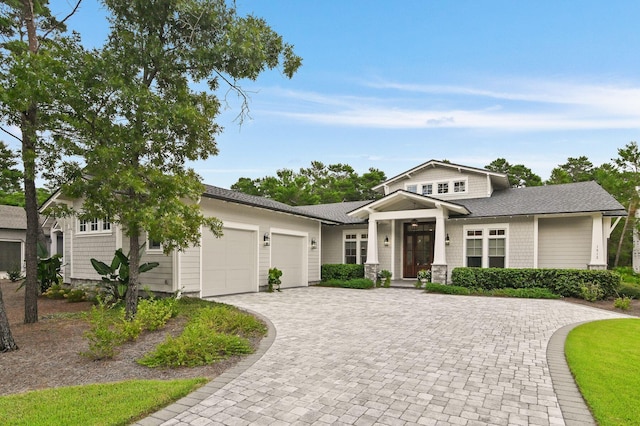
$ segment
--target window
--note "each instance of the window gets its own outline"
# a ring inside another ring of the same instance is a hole
[[[417,186],[416,184],[412,184],[410,185],[406,185],[406,191],[410,192],[417,193]]]
[[[457,193],[466,192],[466,182],[464,181],[455,181],[454,184],[454,193]]]
[[[443,183],[438,183],[438,194],[445,194],[449,192],[449,183],[447,182],[441,182]]]
[[[354,233],[353,231],[349,231],[344,234],[344,262],[347,264],[362,264],[366,263],[368,234],[366,233]]]
[[[111,233],[111,221],[107,218],[101,219],[93,218],[91,219],[80,219],[78,222],[78,233],[94,233]]]
[[[507,257],[508,245],[507,243],[508,229],[508,224],[498,224],[500,225],[482,226],[464,226],[466,267],[479,267],[502,268],[507,267]]]
[[[147,244],[148,249],[146,250],[153,251],[160,251],[162,250],[162,246],[160,242],[156,241],[151,238],[148,237]]]
[[[422,195],[429,195],[433,194],[433,184],[429,183],[430,184],[423,184],[422,187]]]

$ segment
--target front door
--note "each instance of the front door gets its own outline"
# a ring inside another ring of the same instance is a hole
[[[404,259],[403,278],[416,278],[419,270],[424,269],[430,270],[433,259],[435,230],[435,223],[429,222],[416,224],[408,223],[404,223]]]

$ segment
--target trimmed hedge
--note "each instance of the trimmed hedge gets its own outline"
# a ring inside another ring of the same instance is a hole
[[[323,264],[321,267],[321,281],[326,281],[335,279],[344,281],[348,280],[364,278],[364,265],[350,264]]]
[[[318,286],[331,287],[336,287],[356,289],[369,289],[374,288],[375,284],[372,280],[363,278],[358,278],[360,279],[342,280],[334,279],[321,282],[317,284]]]
[[[436,293],[454,295],[465,295],[482,296],[503,297],[526,298],[549,299],[556,299],[562,297],[545,288],[505,288],[489,290],[474,288],[470,288],[452,285],[447,285],[431,283],[427,283],[425,290],[428,293]]]
[[[557,294],[567,297],[583,298],[582,287],[591,284],[595,284],[602,290],[604,298],[615,296],[620,287],[620,275],[614,272],[606,270],[543,269],[480,268],[459,267],[452,270],[452,284],[468,288],[479,288],[489,290],[505,288],[532,288],[537,287],[546,288]]]

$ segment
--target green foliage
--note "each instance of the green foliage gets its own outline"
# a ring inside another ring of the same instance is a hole
[[[439,284],[431,283],[427,283],[425,287],[427,293],[437,293],[455,295],[466,295],[481,296],[502,297],[525,298],[548,299],[557,299],[561,297],[548,289],[535,287],[531,288],[500,288],[488,290],[484,289],[469,288],[460,286]]]
[[[40,292],[46,292],[52,285],[60,283],[62,279],[61,270],[61,256],[57,254],[47,258],[47,251],[41,243],[37,243],[37,250],[38,259],[37,270],[37,280],[40,286]]]
[[[604,292],[598,283],[588,282],[583,284],[581,287],[581,298],[587,301],[594,302],[603,299],[604,295]]]
[[[418,271],[417,276],[417,280],[415,284],[416,289],[417,288],[421,288],[424,280],[425,283],[430,282],[431,282],[431,271],[424,269],[422,269]]]
[[[552,170],[550,178],[546,183],[549,184],[562,184],[589,181],[594,180],[595,169],[593,163],[585,156],[581,156],[576,158],[570,157],[568,158],[566,163],[558,166]]]
[[[614,300],[614,307],[623,310],[629,310],[631,305],[631,300],[633,300],[629,297],[623,296],[615,299]]]
[[[93,306],[89,314],[89,322],[90,326],[89,330],[85,332],[84,336],[88,341],[88,351],[80,353],[82,355],[95,360],[110,359],[114,357],[117,352],[118,346],[123,343],[123,335],[114,325],[114,317],[102,302],[97,305]]]
[[[455,268],[452,272],[452,284],[469,288],[479,288],[489,290],[501,288],[526,288],[539,287],[546,288],[559,295],[567,297],[583,297],[582,287],[590,283],[598,286],[602,291],[602,298],[613,297],[620,287],[620,275],[614,272],[605,270],[542,269],[479,268]]]
[[[266,334],[266,327],[252,316],[229,306],[219,305],[201,309],[191,319],[180,336],[174,338],[170,336],[152,352],[137,361],[142,365],[150,367],[190,367],[211,364],[234,355],[252,353],[253,349],[246,337]]]
[[[87,293],[82,289],[69,289],[63,297],[69,302],[71,303],[75,303],[85,301],[87,300]]]
[[[380,270],[377,275],[376,286],[378,286],[379,287],[382,283],[382,286],[386,288],[390,287],[391,280],[392,274],[390,271],[386,270]]]
[[[359,278],[357,279],[342,280],[340,279],[332,279],[321,282],[317,284],[318,286],[329,287],[336,287],[356,289],[370,289],[375,287],[375,284],[372,280],[364,278]]]
[[[154,331],[163,327],[164,327],[168,320],[176,316],[177,314],[177,300],[173,298],[156,299],[152,298],[150,299],[144,299],[139,302],[137,313],[135,319],[141,323],[144,330]]]
[[[64,299],[66,294],[69,292],[69,289],[64,288],[61,284],[54,284],[42,294],[45,297],[51,299]]]
[[[640,299],[640,285],[626,282],[623,282],[620,287],[618,291],[618,295],[636,299]]]
[[[503,158],[499,158],[489,163],[491,164],[485,166],[485,169],[500,173],[504,173],[508,175],[509,182],[511,187],[523,187],[538,186],[542,185],[542,181],[540,177],[534,173],[528,168],[521,164],[512,165]]]
[[[280,286],[281,282],[280,278],[284,272],[274,267],[269,269],[268,274],[268,285],[267,292],[273,292],[275,288],[280,293]]]
[[[125,255],[121,248],[116,250],[110,265],[107,264],[94,258],[90,259],[91,264],[98,274],[102,276],[102,282],[100,286],[105,296],[105,302],[114,304],[123,301],[129,286],[130,268],[130,260],[129,255]],[[157,262],[150,262],[139,265],[139,272],[143,273],[151,270],[160,264]]]
[[[205,378],[165,380],[130,380],[114,383],[104,383],[81,386],[59,387],[4,396],[0,397],[0,417],[4,425],[21,426],[81,425],[129,425],[186,396],[210,380]],[[92,408],[86,408],[89,400]]]
[[[25,207],[25,197],[24,192],[20,190],[14,191],[6,191],[0,190],[0,204],[5,205]],[[43,188],[36,188],[37,205],[40,206],[50,197],[50,192]]]
[[[372,168],[367,172],[360,175],[349,165],[340,163],[328,165],[318,161],[312,161],[310,168],[301,168],[298,173],[290,169],[282,169],[277,171],[275,176],[268,176],[256,179],[242,178],[232,185],[231,189],[253,195],[262,196],[291,205],[307,205],[377,199],[382,195],[370,189],[386,180],[386,176],[382,171]]]
[[[323,264],[321,267],[321,277],[322,281],[326,281],[334,279],[346,281],[345,280],[364,278],[364,266],[355,264]]]
[[[6,272],[8,276],[8,277],[11,282],[15,282],[21,279],[22,279],[22,272],[19,266],[17,266]]]

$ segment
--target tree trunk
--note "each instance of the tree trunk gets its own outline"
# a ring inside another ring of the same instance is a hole
[[[39,292],[37,278],[37,247],[39,220],[35,185],[36,169],[36,140],[37,136],[36,129],[38,108],[34,101],[22,115],[21,125],[22,139],[22,158],[24,166],[25,207],[27,222],[27,229],[25,247],[26,278],[24,283],[25,289],[25,310],[24,323],[34,323],[38,321],[37,297]],[[32,0],[22,0],[24,11],[24,17],[29,43],[29,50],[32,55],[37,54],[38,46]]]
[[[630,222],[635,221],[635,212],[637,207],[636,205],[637,201],[631,200],[629,205],[628,214],[625,221],[618,243],[616,254],[613,267],[618,267],[619,260],[620,254],[625,236]]]
[[[131,232],[129,248],[129,283],[126,295],[125,310],[125,315],[127,319],[133,319],[137,312],[137,308],[139,288],[139,274],[140,258],[139,229],[136,228],[136,230]]]
[[[0,290],[0,353],[17,350],[18,348],[13,338],[11,333],[10,328],[3,301],[1,287]]]

